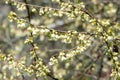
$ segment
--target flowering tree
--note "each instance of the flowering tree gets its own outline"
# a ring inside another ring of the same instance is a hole
[[[98,1],[94,0],[90,1],[68,0],[45,0],[41,1],[37,0],[5,0],[0,3],[8,7],[8,16],[4,18],[1,24],[0,45],[1,50],[0,55],[0,79],[5,80],[110,80],[120,80],[120,67],[119,69],[120,64],[119,60],[120,56],[119,53],[120,53],[119,49],[120,45],[120,24],[119,13],[120,11],[119,2],[113,1],[101,1],[103,0]]]

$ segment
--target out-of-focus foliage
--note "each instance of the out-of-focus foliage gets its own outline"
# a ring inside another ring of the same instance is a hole
[[[120,78],[120,5],[120,0],[5,0],[1,0],[0,3],[0,80],[119,80]]]

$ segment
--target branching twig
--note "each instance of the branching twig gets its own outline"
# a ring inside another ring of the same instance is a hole
[[[30,13],[28,4],[26,0],[23,1],[25,2],[27,11],[29,23],[31,22],[31,14]],[[33,49],[35,53],[36,57],[35,55],[34,61],[36,62],[38,58],[37,54],[35,49]],[[48,73],[46,73],[47,75],[48,76],[55,80],[59,80],[58,79],[53,77],[53,76]],[[35,71],[35,79],[38,80],[38,78],[36,76],[36,69]],[[31,42],[32,47],[34,48],[35,47],[33,42],[32,44]],[[31,33],[30,33],[33,38],[33,36],[32,31]]]

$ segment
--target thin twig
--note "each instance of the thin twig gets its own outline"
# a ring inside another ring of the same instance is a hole
[[[26,7],[27,12],[28,16],[29,24],[31,21],[31,15],[30,10],[28,5],[25,5]],[[31,44],[33,48],[34,54],[35,52],[35,56],[34,59],[36,65],[36,62],[38,58],[38,57],[34,48],[34,43],[32,42]],[[39,80],[38,79],[36,75],[36,70],[34,70],[35,72],[35,80]],[[24,0],[25,4],[28,4],[27,1],[28,0]],[[32,31],[30,34],[32,34],[29,36],[33,37]]]

